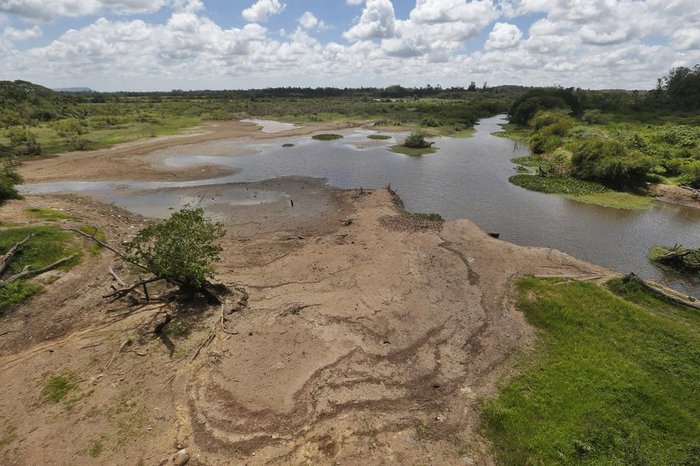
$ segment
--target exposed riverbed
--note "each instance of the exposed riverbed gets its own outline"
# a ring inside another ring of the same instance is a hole
[[[501,239],[523,245],[544,246],[559,249],[579,258],[623,272],[630,271],[696,295],[700,295],[700,281],[687,279],[657,269],[646,260],[648,250],[652,245],[680,243],[690,247],[700,247],[700,210],[666,203],[656,203],[647,211],[620,210],[583,204],[556,196],[528,191],[510,184],[507,178],[514,173],[514,165],[509,159],[529,154],[526,146],[489,134],[500,129],[503,118],[497,117],[480,121],[474,137],[464,139],[436,138],[437,153],[421,157],[403,156],[387,150],[406,134],[395,134],[393,139],[380,142],[366,139],[374,130],[344,130],[345,139],[330,142],[314,141],[308,136],[283,137],[265,142],[244,141],[245,150],[230,154],[201,156],[196,144],[173,151],[173,155],[160,154],[158,163],[176,167],[191,167],[193,173],[205,166],[222,165],[235,173],[224,177],[184,182],[66,182],[24,185],[26,193],[71,192],[86,192],[135,212],[154,217],[166,217],[171,209],[207,196],[213,186],[227,183],[257,181],[286,176],[301,176],[327,179],[330,185],[342,188],[377,188],[390,184],[401,196],[408,210],[422,212],[438,212],[448,219],[469,218],[486,230],[501,233]],[[236,205],[289,201],[288,193],[273,191],[247,191],[243,188],[226,190],[230,197],[214,200],[217,205],[228,203]],[[281,147],[284,142],[295,147]]]

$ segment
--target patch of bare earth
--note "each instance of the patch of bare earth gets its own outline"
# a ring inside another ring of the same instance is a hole
[[[360,192],[298,185],[294,206],[232,206],[222,263],[218,267],[217,280],[242,287],[249,297],[237,312],[181,304],[166,336],[159,338],[147,332],[163,306],[130,307],[122,301],[108,305],[102,297],[112,283],[106,267],[117,263],[109,252],[90,258],[7,318],[0,320],[0,448],[4,464],[157,464],[180,448],[188,448],[191,464],[491,464],[487,443],[479,436],[479,399],[494,392],[498,378],[508,374],[515,357],[527,348],[533,333],[511,305],[509,286],[521,274],[606,275],[608,271],[553,250],[520,247],[491,238],[468,220],[419,226],[397,206],[388,191]],[[114,245],[129,237],[144,221],[113,208],[75,197],[31,197],[28,203],[72,209],[86,222],[103,227]],[[42,399],[42,389],[53,375],[69,375],[76,385],[58,404]],[[307,193],[313,192],[313,221],[303,213]],[[305,180],[284,180],[286,192]],[[19,217],[25,205],[16,202],[14,211]]]

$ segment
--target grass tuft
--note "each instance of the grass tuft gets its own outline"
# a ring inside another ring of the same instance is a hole
[[[30,208],[26,210],[31,216],[37,218],[50,221],[67,220],[71,220],[76,219],[76,217],[61,211],[45,208]]]
[[[70,375],[60,375],[49,378],[45,383],[41,393],[41,399],[45,402],[57,403],[65,399],[67,395],[77,388],[77,386],[73,376],[69,374]]]
[[[392,138],[392,136],[385,135],[379,134],[373,134],[368,136],[367,135],[368,139],[375,140],[388,140]]]

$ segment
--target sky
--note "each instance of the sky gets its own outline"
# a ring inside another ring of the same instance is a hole
[[[652,89],[657,79],[673,67],[700,64],[700,0],[0,0],[0,80],[27,80],[53,88],[86,86],[98,91],[196,89],[241,89],[290,86],[383,87],[397,83],[406,86],[468,86],[471,81],[489,85],[514,84],[538,86],[553,85],[594,89],[616,88]]]

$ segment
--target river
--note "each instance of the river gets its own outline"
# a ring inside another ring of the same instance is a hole
[[[406,135],[397,133],[392,140],[379,142],[366,139],[374,130],[348,130],[344,139],[330,142],[314,141],[308,136],[281,138],[272,142],[249,144],[255,154],[232,157],[202,157],[197,154],[171,156],[164,161],[173,166],[194,166],[211,163],[237,168],[236,174],[216,179],[178,183],[85,182],[24,185],[23,190],[28,193],[79,191],[93,193],[138,213],[153,213],[154,207],[164,214],[174,202],[173,196],[141,194],[140,201],[116,186],[143,189],[261,180],[285,176],[300,176],[322,178],[338,188],[376,188],[391,185],[402,198],[408,210],[418,212],[437,212],[447,219],[468,218],[490,232],[499,232],[501,239],[518,244],[556,248],[579,258],[623,272],[631,272],[700,297],[700,280],[687,278],[657,269],[646,260],[650,246],[681,244],[690,247],[700,247],[700,210],[656,201],[647,211],[615,209],[584,204],[557,196],[528,191],[510,184],[507,178],[516,172],[510,159],[529,154],[528,146],[491,135],[505,122],[503,116],[480,120],[473,138],[436,138],[437,153],[420,157],[404,156],[386,149]],[[292,143],[294,147],[281,148],[281,143]],[[274,201],[279,195],[274,194],[268,197]],[[243,198],[234,202],[249,202]]]

